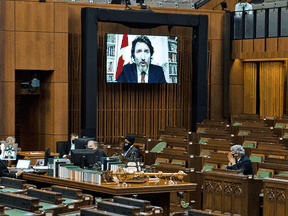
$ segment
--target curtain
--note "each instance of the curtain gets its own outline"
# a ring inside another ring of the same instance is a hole
[[[260,62],[260,78],[259,82],[260,86],[260,117],[273,116],[282,117],[283,113],[284,90],[284,73],[283,75],[284,69],[283,70],[284,65],[283,62]]]
[[[255,62],[245,62],[244,65],[244,113],[256,114],[256,94],[257,76],[257,66]]]

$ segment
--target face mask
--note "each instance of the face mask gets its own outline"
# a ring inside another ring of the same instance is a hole
[[[124,142],[123,150],[126,151],[129,149],[130,145],[130,143],[126,142]]]

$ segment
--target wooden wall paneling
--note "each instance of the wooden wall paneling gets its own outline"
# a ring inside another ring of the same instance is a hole
[[[277,52],[278,48],[277,43],[277,38],[267,38],[266,41],[266,51],[264,55],[265,58],[273,58],[277,57]]]
[[[48,70],[54,70],[54,50],[55,42],[54,33],[24,32],[16,32],[15,44],[16,48],[16,69]]]
[[[61,135],[66,134],[68,135],[68,83],[54,83],[54,87],[53,90],[55,91],[50,93],[53,94],[54,99],[53,97],[54,103],[52,109],[54,109],[54,129],[53,134]]]
[[[0,98],[0,105],[1,109],[0,116],[0,123],[1,121],[0,128],[0,135],[9,136],[15,136],[15,82],[5,82],[1,81],[0,84],[0,93],[1,91]]]
[[[231,53],[232,53],[231,58],[234,59],[239,59],[241,58],[242,48],[242,40],[232,40]]]
[[[56,3],[51,3],[45,2],[45,4],[44,4],[40,2],[28,2],[30,3],[23,1],[15,1],[15,30],[18,31],[27,31],[50,32],[54,32],[55,15],[55,11],[54,4]]]
[[[57,32],[68,33],[68,2],[61,2],[61,3],[56,1],[54,4],[55,8],[55,32]]]
[[[55,40],[55,49],[54,47],[55,53],[54,57],[55,61],[55,67],[53,75],[52,82],[63,82],[68,83],[68,33],[56,33],[54,34]]]
[[[1,31],[0,34],[0,46],[1,48],[0,57],[1,55],[0,62],[1,71],[0,76],[0,81],[4,81],[15,82],[15,54],[14,49],[15,51],[14,40],[14,33],[9,31]]]
[[[30,133],[39,134],[40,122],[40,110],[39,95],[22,95],[20,96],[21,104],[21,122],[20,129],[21,133]]]
[[[41,91],[40,96],[40,133],[43,134],[54,134],[54,106],[54,93],[55,95],[54,87],[54,83],[48,83],[42,82],[40,87]]]
[[[224,38],[223,32],[224,34],[223,27],[224,23],[223,14],[221,14],[211,13],[210,16],[210,22],[209,22],[211,27],[210,32],[211,30],[211,35],[210,39],[220,39],[220,40]]]
[[[234,84],[244,84],[244,66],[242,61],[238,59],[234,60],[232,60],[230,66],[231,64],[230,75],[229,83],[233,85]]]
[[[220,119],[222,118],[223,100],[223,85],[211,85],[211,119]]]
[[[254,39],[254,48],[255,58],[260,58],[264,56],[265,48],[265,39]]]
[[[80,135],[81,130],[80,126],[81,116],[80,117],[81,109],[81,36],[78,34],[69,34],[69,38],[68,43],[69,41],[68,50],[68,63],[69,61],[68,70],[68,74],[69,84],[68,88],[69,96],[69,112],[71,117],[69,119],[69,133],[76,133]]]
[[[223,40],[211,40],[212,53],[213,53],[211,60],[211,84],[218,84],[223,85],[223,56],[222,54],[224,50],[223,49]]]
[[[20,137],[19,148],[20,146],[23,151],[31,151],[46,150],[43,147],[43,142],[40,138],[40,134],[38,133],[26,132],[22,132],[20,133]]]
[[[236,114],[240,114],[244,112],[244,102],[243,104],[244,98],[244,85],[231,85],[230,83],[229,88],[229,105],[230,113],[231,115]]]
[[[253,53],[253,39],[246,39],[244,40],[243,41],[243,58],[249,58],[247,59],[251,58],[251,53]]]
[[[1,24],[0,26],[1,30],[4,29],[7,31],[13,31],[14,29],[14,22],[15,16],[14,12],[15,6],[15,1],[6,1],[2,0],[1,3],[2,7],[4,7],[4,11],[2,11],[1,16]],[[4,21],[4,27],[2,24]],[[5,19],[2,19],[3,18]]]
[[[278,55],[279,58],[284,58],[288,56],[288,37],[279,37],[278,40]]]

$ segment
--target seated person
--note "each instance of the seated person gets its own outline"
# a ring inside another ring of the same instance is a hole
[[[131,134],[130,134],[125,137],[124,145],[122,151],[122,156],[127,159],[128,162],[133,161],[138,161],[139,157],[139,153],[136,147],[133,145],[135,141],[135,136]]]
[[[88,140],[87,148],[90,149],[96,150],[97,154],[96,159],[97,162],[99,162],[101,157],[107,157],[106,153],[99,147],[98,148],[98,143],[99,142],[90,140],[89,142]]]
[[[245,155],[245,151],[243,147],[240,145],[235,145],[231,147],[231,152],[228,153],[229,165],[228,163],[227,169],[235,170],[239,170],[241,172],[245,175],[252,175],[253,173],[252,163],[250,159]]]
[[[71,155],[71,150],[74,150],[75,148],[74,140],[77,139],[78,139],[78,135],[75,133],[71,133],[70,141],[67,141],[64,143],[63,144],[60,151],[60,156],[58,157],[63,158],[67,158],[67,155]]]
[[[6,151],[5,154],[4,158],[8,160],[15,160],[15,153],[9,150],[10,151]]]
[[[20,170],[16,173],[10,173],[5,163],[1,160],[0,161],[0,177],[6,177],[17,178],[22,175],[23,171],[24,170]],[[0,151],[0,155],[2,153],[1,149]]]

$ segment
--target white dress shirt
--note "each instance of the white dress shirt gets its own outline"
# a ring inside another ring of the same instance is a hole
[[[145,72],[145,78],[144,76],[145,82],[146,83],[148,83],[148,71],[150,70],[144,71],[142,71],[140,72],[137,67],[137,71],[138,83],[141,83],[142,74],[140,73]]]

